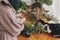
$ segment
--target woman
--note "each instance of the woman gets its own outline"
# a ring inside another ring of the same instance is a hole
[[[21,18],[20,22],[17,21],[16,16],[14,13],[15,13],[13,8],[8,1],[9,0],[0,0],[0,40],[17,40],[17,37],[24,28],[23,22],[25,21],[25,18]]]

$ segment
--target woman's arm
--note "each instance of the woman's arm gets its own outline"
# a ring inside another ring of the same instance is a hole
[[[13,36],[15,36],[19,35],[22,30],[24,29],[24,25],[22,24],[23,25],[18,24],[17,19],[16,21],[16,16],[15,15],[10,7],[6,7],[8,8],[0,8],[0,22],[3,26],[6,31]]]

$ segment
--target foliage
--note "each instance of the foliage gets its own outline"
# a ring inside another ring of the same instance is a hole
[[[44,31],[44,27],[43,24],[40,23],[40,22],[36,25],[26,22],[24,25],[25,28],[24,29],[21,33],[21,35],[25,36],[26,37],[31,37],[29,36],[33,33],[42,33]]]
[[[43,23],[42,25],[39,21],[36,26],[35,24],[35,30],[33,30],[37,33],[41,33],[45,30],[44,29]]]
[[[36,20],[36,18],[34,14],[32,13],[30,13],[29,16],[31,20]]]
[[[18,0],[9,0],[9,1],[15,10],[18,11],[20,9],[18,8],[24,9],[26,7],[26,3],[24,1]]]
[[[41,4],[51,5],[53,2],[52,0],[34,0],[37,2]]]
[[[31,33],[33,32],[34,28],[31,23],[25,23],[24,25],[25,27],[23,31],[22,30],[21,35],[28,37],[30,37]]]
[[[18,8],[25,9],[27,5],[25,5],[27,4],[23,1],[20,2],[20,7]]]

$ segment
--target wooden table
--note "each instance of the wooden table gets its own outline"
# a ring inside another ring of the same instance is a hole
[[[60,40],[60,38],[57,38],[50,35],[46,33],[39,34],[35,33],[34,34],[30,34],[32,35],[28,38],[27,38],[23,36],[18,36],[18,40]]]

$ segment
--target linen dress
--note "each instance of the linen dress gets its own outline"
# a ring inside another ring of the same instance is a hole
[[[12,7],[6,6],[5,6],[0,3],[0,40],[17,40],[17,37],[21,32],[24,28],[24,27],[23,23],[21,26],[19,23],[17,19],[14,11]]]

